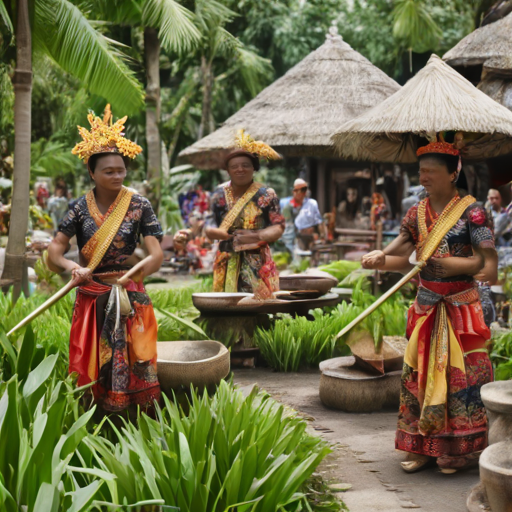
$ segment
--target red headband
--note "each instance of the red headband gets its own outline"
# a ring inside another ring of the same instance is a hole
[[[425,146],[421,147],[417,150],[417,156],[421,156],[427,154],[445,154],[455,156],[460,156],[460,151],[452,144],[445,142],[432,142]]]

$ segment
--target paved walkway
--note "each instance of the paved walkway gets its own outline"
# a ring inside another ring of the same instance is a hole
[[[351,512],[402,512],[406,509],[418,509],[427,512],[466,512],[466,500],[469,489],[478,482],[478,469],[443,476],[435,467],[409,476],[398,466],[404,455],[394,451],[394,435],[396,424],[396,410],[370,414],[356,414],[330,410],[321,404],[318,394],[320,376],[319,372],[297,373],[275,373],[267,368],[234,370],[234,381],[241,386],[256,384],[267,391],[276,399],[301,412],[312,420],[312,426],[327,440],[336,445],[335,457],[331,457],[320,469],[334,482],[351,484],[353,488],[343,494],[342,498]]]

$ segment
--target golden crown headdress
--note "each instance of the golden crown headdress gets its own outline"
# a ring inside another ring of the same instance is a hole
[[[235,147],[269,160],[278,160],[282,157],[271,147],[265,143],[261,141],[256,141],[248,134],[242,129],[238,133],[235,139]]]
[[[90,112],[87,117],[91,127],[90,131],[85,128],[78,126],[79,133],[83,141],[76,144],[71,153],[76,155],[86,163],[93,154],[102,153],[119,153],[132,159],[142,152],[142,148],[137,144],[125,138],[123,130],[128,116],[125,116],[114,123],[110,105],[109,103],[105,108],[103,119]]]

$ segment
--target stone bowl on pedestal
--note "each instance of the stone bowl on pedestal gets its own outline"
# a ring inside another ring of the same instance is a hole
[[[484,450],[479,460],[481,481],[485,489],[488,502],[491,508],[492,512],[512,512],[512,441],[504,441],[490,445]]]
[[[378,411],[384,408],[397,408],[399,404],[401,377],[401,370],[393,371],[379,375],[373,375],[357,366],[354,356],[329,359],[320,363],[321,376],[319,393],[322,403],[328,407],[348,412],[369,412]]]
[[[192,385],[197,388],[210,388],[216,385],[230,373],[230,359],[228,350],[221,342],[210,340],[203,341],[189,341],[157,342],[157,367],[158,377],[162,390],[168,394],[183,387],[188,388]]]
[[[484,385],[481,389],[481,397],[486,409],[489,422],[489,445],[506,440],[512,441],[512,381],[496,381]]]

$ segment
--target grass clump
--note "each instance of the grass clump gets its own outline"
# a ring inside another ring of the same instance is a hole
[[[346,342],[348,334],[336,341],[336,335],[370,305],[375,301],[375,297],[362,289],[362,281],[355,286],[351,304],[343,302],[326,314],[321,308],[310,311],[313,321],[303,317],[280,316],[269,330],[257,329],[255,338],[263,356],[269,365],[277,371],[296,372],[304,368],[317,367],[321,361],[334,357],[351,354]],[[407,304],[401,295],[396,294],[359,325],[358,329],[370,331],[377,347],[380,343],[383,335],[396,336],[405,334]]]

